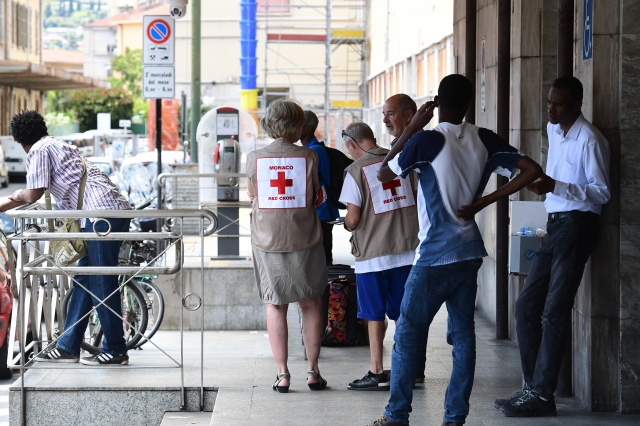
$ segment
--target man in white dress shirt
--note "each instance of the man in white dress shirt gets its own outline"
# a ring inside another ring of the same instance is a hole
[[[609,147],[605,137],[581,115],[583,92],[582,83],[576,77],[561,77],[554,82],[548,96],[547,105],[549,122],[547,128],[549,147],[546,174],[527,188],[539,195],[546,194],[545,206],[548,214],[547,233],[533,261],[530,273],[516,304],[517,331],[524,381],[524,387],[509,398],[494,400],[494,406],[506,416],[517,417],[556,416],[556,408],[553,395],[557,385],[557,379],[563,357],[564,341],[571,326],[571,314],[575,296],[581,281],[585,265],[596,243],[599,216],[603,205],[610,200],[609,175]]]

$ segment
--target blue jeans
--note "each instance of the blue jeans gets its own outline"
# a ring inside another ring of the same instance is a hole
[[[575,296],[581,281],[585,265],[596,243],[598,224],[598,214],[583,212],[566,212],[550,220],[547,225],[547,232],[533,261],[529,275],[516,303],[516,326],[524,381],[533,389],[547,396],[552,396],[556,389],[558,376],[562,361],[566,337],[571,325],[571,316]]]
[[[65,334],[61,336],[57,343],[56,347],[75,355],[80,354],[80,348],[89,319],[88,314],[83,320],[79,320],[101,301],[94,299],[82,286],[89,290],[99,299],[103,300],[118,288],[118,275],[79,275],[74,278],[82,285],[75,284],[69,305],[65,325]],[[124,335],[122,319],[115,315],[104,305],[108,306],[116,312],[121,313],[121,298],[119,290],[103,304],[96,309],[104,335],[101,351],[117,356],[126,354],[127,350]],[[97,241],[87,241],[88,253],[78,261],[78,266],[117,266],[119,249],[122,241]],[[130,219],[113,219],[108,219],[111,224],[111,232],[128,232]],[[108,227],[107,223],[100,221],[95,224],[96,232],[106,232]],[[94,232],[94,225],[87,219],[83,232]],[[79,321],[76,326],[67,331],[67,328]]]
[[[474,380],[476,347],[474,314],[477,285],[477,274],[483,259],[474,259],[447,265],[426,267],[414,266],[407,280],[399,319],[397,323],[392,354],[392,369],[390,398],[384,414],[390,420],[401,423],[408,423],[411,409],[413,386],[417,365],[426,345],[430,324],[443,303],[445,302],[450,320],[447,335],[453,342],[453,368],[444,403],[445,410],[444,421],[449,422],[464,422],[469,412],[469,399]]]

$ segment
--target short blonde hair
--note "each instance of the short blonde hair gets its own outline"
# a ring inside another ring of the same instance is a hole
[[[294,100],[287,98],[281,98],[271,103],[267,109],[264,116],[260,121],[263,128],[271,138],[282,138],[294,142],[298,141],[304,125],[304,112],[301,106]]]

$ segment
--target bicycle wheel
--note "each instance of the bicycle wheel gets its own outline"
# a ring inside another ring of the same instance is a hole
[[[145,279],[137,279],[135,282],[147,296],[147,303],[148,321],[144,337],[139,341],[135,347],[138,348],[152,338],[159,328],[162,322],[164,314],[164,298],[159,288],[152,281]]]
[[[121,296],[122,316],[126,321],[123,325],[126,344],[128,349],[134,349],[146,330],[148,319],[145,298],[136,286],[129,283],[124,286]],[[102,331],[99,319],[95,310],[89,314],[89,320],[83,341],[81,343],[81,348],[88,352],[93,354],[99,352],[102,342]],[[65,321],[69,303],[75,287],[71,287],[64,298],[62,311],[64,315],[63,321]]]

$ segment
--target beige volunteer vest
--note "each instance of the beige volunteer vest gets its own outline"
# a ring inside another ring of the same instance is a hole
[[[418,237],[419,226],[415,196],[411,177],[404,179],[398,177],[392,181],[384,184],[377,180],[377,173],[388,150],[378,147],[369,150],[345,170],[356,180],[362,196],[361,214],[358,226],[352,233],[352,253],[359,262],[382,256],[415,250],[419,242]]]
[[[265,148],[251,152],[247,156],[247,175],[253,187],[255,198],[252,203],[251,240],[253,246],[266,252],[292,252],[307,249],[322,243],[322,231],[315,207],[314,178],[317,174],[317,154],[309,148],[297,146],[282,140],[276,140]]]

